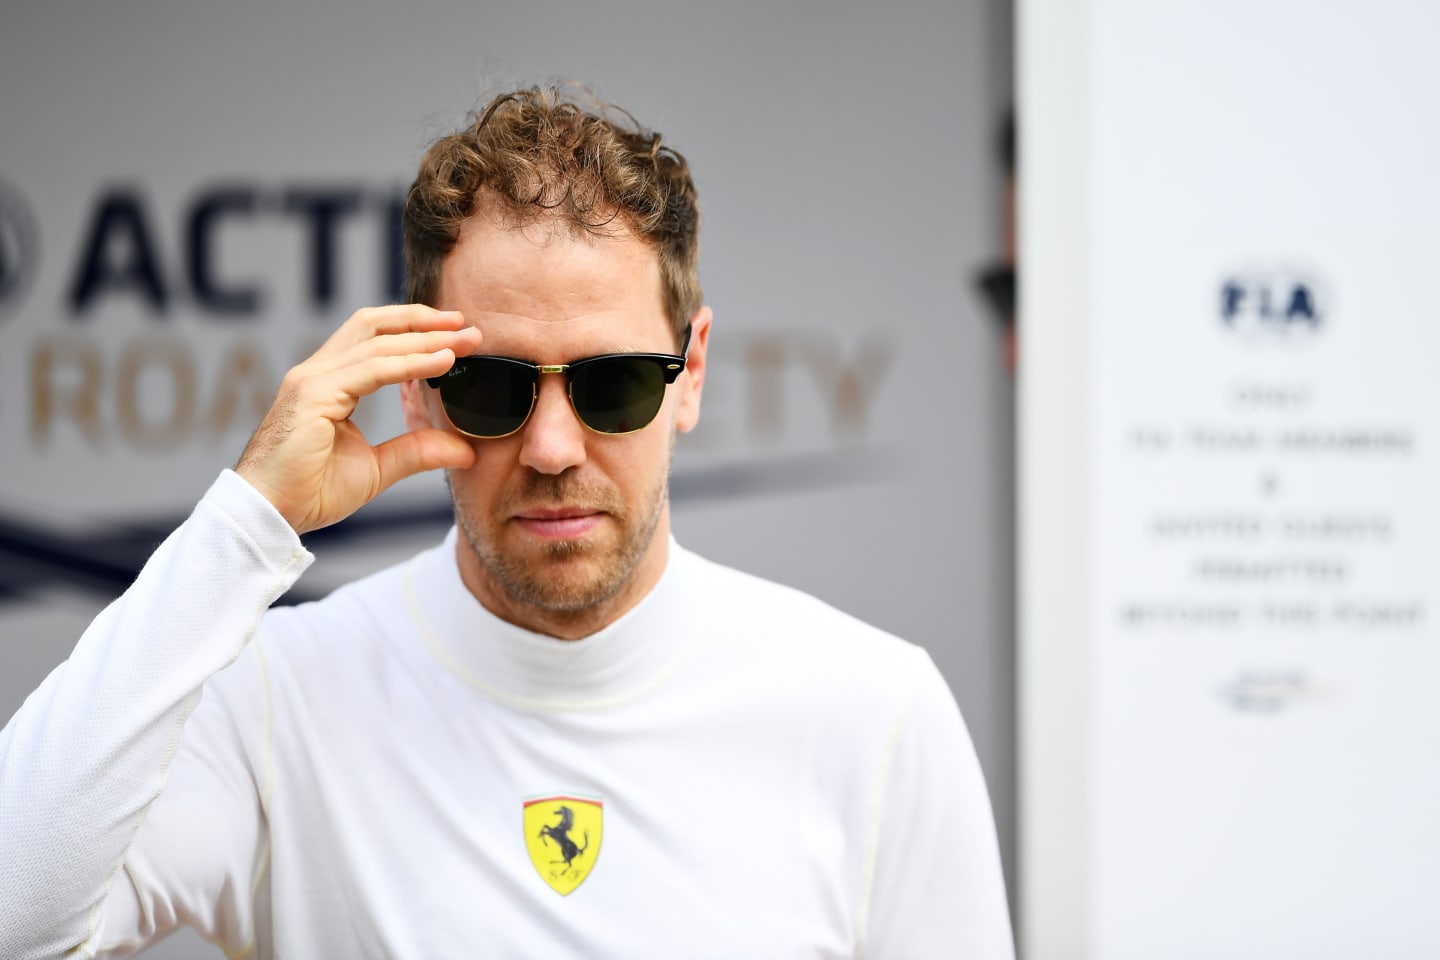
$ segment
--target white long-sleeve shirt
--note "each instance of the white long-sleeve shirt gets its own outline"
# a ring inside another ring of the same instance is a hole
[[[450,957],[1007,958],[1014,956],[991,812],[977,760],[953,698],[925,653],[798,592],[712,564],[674,545],[660,584],[623,618],[584,640],[561,641],[506,624],[484,609],[459,580],[453,532],[444,544],[310,605],[266,610],[312,561],[284,520],[240,478],[228,471],[0,734],[0,958],[129,954],[181,923],[193,925],[233,956],[446,958]]]

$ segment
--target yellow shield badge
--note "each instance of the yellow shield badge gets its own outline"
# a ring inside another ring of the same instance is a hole
[[[524,825],[526,844],[532,863],[541,877],[550,887],[563,896],[569,895],[588,877],[599,854],[603,830],[603,804],[602,799],[560,795],[524,800]]]

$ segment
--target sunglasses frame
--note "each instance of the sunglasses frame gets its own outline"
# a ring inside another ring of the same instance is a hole
[[[602,436],[623,436],[640,431],[654,421],[655,413],[643,424],[630,430],[614,432],[599,430],[589,424],[576,406],[570,371],[601,361],[620,359],[631,359],[655,363],[661,370],[666,388],[673,383],[688,365],[688,350],[692,329],[688,326],[684,334],[680,354],[648,353],[643,352],[603,354],[584,358],[565,364],[539,364],[504,356],[479,354],[456,358],[455,365],[467,360],[487,360],[512,364],[534,372],[530,405],[518,425],[507,433],[491,435],[474,434],[459,427],[451,417],[442,394],[440,405],[452,427],[462,434],[477,439],[501,439],[518,433],[530,419],[538,403],[540,376],[546,374],[564,374],[566,378],[566,394],[575,417],[587,430]],[[450,371],[424,380],[429,386],[438,390]],[[661,404],[656,406],[656,414],[663,405],[663,389]]]

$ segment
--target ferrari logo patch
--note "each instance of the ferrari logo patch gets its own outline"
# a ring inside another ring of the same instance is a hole
[[[599,854],[603,830],[603,803],[600,799],[562,795],[526,800],[524,804],[524,825],[526,844],[532,863],[542,879],[559,894],[566,897],[588,877]]]

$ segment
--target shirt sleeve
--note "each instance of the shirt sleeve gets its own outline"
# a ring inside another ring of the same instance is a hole
[[[232,873],[251,873],[263,854],[257,789],[234,726],[234,702],[208,697],[192,730],[186,727],[208,678],[238,659],[267,609],[314,560],[285,521],[239,476],[227,470],[212,486],[188,520],[159,546],[131,587],[92,622],[68,659],[49,675],[0,733],[0,957],[22,960],[138,947],[183,922],[195,922],[209,937],[226,939],[227,885],[237,886]],[[164,822],[146,830],[151,814]]]
[[[933,960],[1014,960],[1014,945],[993,816],[981,768],[953,695],[928,657],[923,654],[913,695],[898,719],[891,750],[881,772],[882,789],[875,832],[867,913],[860,937],[860,956],[877,960]]]

